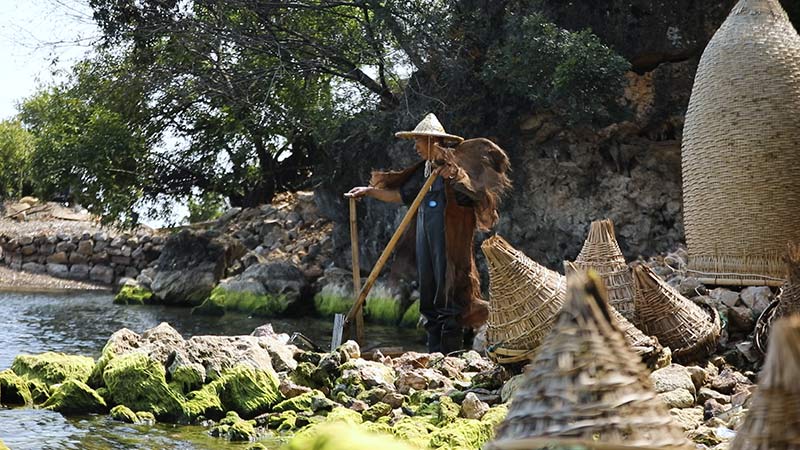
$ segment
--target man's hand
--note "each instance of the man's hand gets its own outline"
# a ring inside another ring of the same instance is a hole
[[[355,187],[351,189],[351,190],[344,194],[345,197],[350,198],[361,198],[368,195],[373,188],[369,186],[358,186],[360,187]]]

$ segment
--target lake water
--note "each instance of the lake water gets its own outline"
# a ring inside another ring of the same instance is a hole
[[[160,306],[113,306],[111,294],[86,292],[54,294],[0,292],[0,370],[10,367],[15,356],[21,353],[35,354],[50,351],[98,357],[110,334],[124,327],[139,333],[166,321],[187,338],[197,335],[233,335],[250,334],[254,328],[269,322],[277,332],[291,333],[299,331],[324,348],[329,345],[333,320],[314,318],[275,319],[254,318],[237,314],[228,314],[222,317],[192,316],[188,308],[171,308]],[[230,443],[218,438],[210,437],[205,427],[161,425],[150,426],[136,426],[113,421],[104,416],[64,417],[57,413],[29,408],[0,409],[0,438],[11,450],[38,449],[184,449],[245,448],[247,444]],[[368,341],[366,346],[402,346],[407,349],[424,349],[419,332],[394,327],[368,326],[366,332]],[[279,448],[282,438],[267,436],[260,442],[271,448]]]

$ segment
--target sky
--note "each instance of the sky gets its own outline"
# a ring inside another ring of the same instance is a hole
[[[59,75],[88,53],[91,45],[99,36],[99,31],[91,19],[91,11],[88,5],[88,0],[0,0],[0,120],[9,119],[17,113],[16,106],[21,100],[32,95],[40,87],[56,81]]]

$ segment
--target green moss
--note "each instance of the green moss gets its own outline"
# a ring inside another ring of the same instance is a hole
[[[224,425],[232,425],[242,420],[240,416],[234,411],[229,411],[222,420],[220,420],[219,424]]]
[[[287,447],[288,450],[305,450],[309,449],[320,450],[412,450],[410,446],[396,440],[390,435],[372,433],[365,431],[360,426],[337,424],[311,425],[311,429],[297,434],[289,443]]]
[[[470,448],[475,449],[483,448],[484,443],[493,438],[493,428],[489,423],[471,419],[459,418],[447,424],[448,425],[444,427],[436,429],[431,433],[429,445],[431,448],[442,449],[453,449],[453,450]]]
[[[144,411],[137,411],[136,415],[139,421],[139,423],[151,426],[156,423],[156,419],[154,415],[150,412]]]
[[[392,433],[392,426],[386,421],[382,420],[377,422],[366,422],[362,424],[362,428],[367,431],[380,434],[391,435]],[[388,417],[384,417],[380,419],[388,419]]]
[[[274,371],[257,370],[246,366],[241,365],[235,367],[219,379],[211,383],[217,385],[217,393],[225,409],[231,411],[236,411],[244,417],[248,418],[268,411],[270,407],[280,401],[279,382],[277,375]]]
[[[328,423],[340,422],[349,424],[354,425],[361,424],[363,421],[362,415],[355,411],[342,407],[336,407],[331,410],[326,417],[325,422]]]
[[[226,412],[219,397],[216,390],[217,386],[210,383],[199,390],[191,392],[187,395],[187,400],[184,405],[184,410],[189,421],[193,421],[201,417],[213,419],[218,419]]]
[[[422,417],[427,417],[431,423],[439,427],[444,426],[456,419],[460,412],[460,407],[449,396],[441,396],[438,400],[420,407],[416,410],[416,415]]]
[[[246,442],[256,440],[257,434],[254,425],[255,421],[248,421],[241,419],[236,412],[228,412],[225,418],[221,420],[219,424],[210,430],[211,436],[223,437],[232,441],[242,441]]]
[[[311,414],[318,411],[325,410],[329,410],[333,408],[335,403],[330,400],[321,392],[317,390],[304,393],[292,398],[283,401],[275,405],[272,409],[273,412],[281,412],[291,410],[301,413],[306,413]]]
[[[399,299],[387,288],[379,286],[372,290],[366,301],[364,309],[369,321],[378,323],[389,324],[396,324],[402,317]]]
[[[40,380],[36,379],[27,379],[28,388],[31,393],[32,399],[35,404],[40,404],[45,402],[50,396],[50,392],[49,388],[45,383]]]
[[[397,437],[409,443],[417,448],[427,448],[430,440],[430,433],[437,429],[425,418],[413,417],[403,417],[396,422],[392,427],[392,433]]]
[[[268,419],[268,428],[277,430],[278,432],[292,431],[297,428],[297,420],[298,416],[296,411],[292,410],[288,410],[277,414],[270,415]]]
[[[59,412],[63,414],[76,414],[99,413],[107,411],[107,405],[103,398],[99,396],[96,392],[83,382],[71,379],[58,386],[52,396],[41,406],[45,409]]]
[[[389,404],[383,402],[379,402],[374,405],[370,407],[362,413],[363,420],[374,422],[390,413],[392,408]]]
[[[290,305],[290,301],[286,295],[261,295],[248,292],[237,292],[225,290],[223,287],[217,286],[211,293],[208,299],[192,311],[193,314],[216,315],[221,315],[228,311],[234,311],[261,317],[276,317],[282,315]]]
[[[500,404],[491,408],[485,413],[481,419],[481,421],[489,423],[493,428],[500,424],[504,420],[507,415],[508,411],[508,407],[504,404]]]
[[[317,387],[312,379],[314,373],[316,369],[315,365],[309,362],[299,362],[296,368],[290,373],[289,377],[291,381],[300,386]]]
[[[153,302],[153,293],[149,290],[141,286],[125,284],[119,291],[114,298],[113,303],[124,305],[149,304]]]
[[[327,317],[332,316],[338,313],[347,313],[352,306],[354,297],[352,292],[343,287],[336,285],[326,285],[321,290],[314,298],[315,308],[318,314]]]
[[[110,411],[110,415],[113,420],[119,421],[127,423],[136,424],[140,423],[138,416],[129,408],[123,405],[119,405],[114,407]]]
[[[86,382],[90,375],[94,366],[94,360],[88,357],[71,355],[60,353],[47,352],[37,355],[19,355],[15,358],[11,368],[16,374],[32,379],[40,380],[49,386],[64,382],[70,379]]]
[[[417,328],[420,318],[420,304],[419,299],[410,305],[403,314],[400,323],[401,327],[412,328]]]
[[[0,372],[0,404],[7,405],[27,405],[29,406],[33,404],[33,399],[26,380],[16,374],[11,369],[7,369]]]
[[[183,407],[184,399],[181,394],[177,393],[166,384],[164,367],[158,362],[141,353],[132,353],[113,358],[108,363],[103,373],[103,379],[108,390],[113,403],[125,405],[134,410],[151,412],[158,420],[175,421],[185,416]]]
[[[198,389],[203,385],[204,377],[204,373],[199,370],[203,368],[202,366],[191,364],[180,366],[171,374],[171,381],[170,385],[176,390],[182,393],[187,393]]]

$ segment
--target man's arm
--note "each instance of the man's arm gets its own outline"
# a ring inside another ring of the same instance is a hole
[[[359,187],[355,187],[345,194],[345,197],[362,198],[360,197],[368,196],[387,203],[403,203],[401,195],[398,190],[391,190],[375,188],[370,186],[363,186]]]

